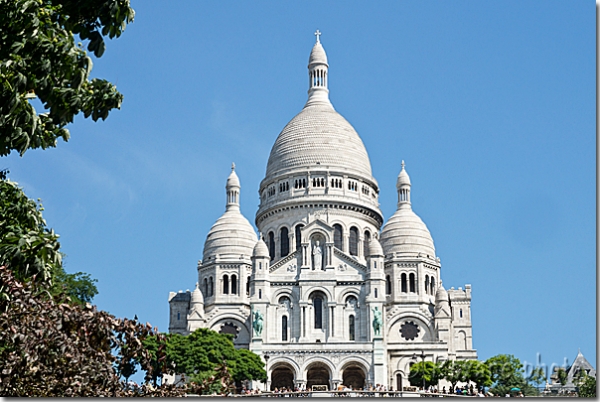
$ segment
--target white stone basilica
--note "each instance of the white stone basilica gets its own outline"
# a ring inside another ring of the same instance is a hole
[[[328,82],[328,61],[317,30],[317,40],[310,54],[308,99],[304,107],[284,128],[277,138],[269,156],[265,177],[259,187],[260,203],[255,220],[261,239],[256,236],[254,228],[240,212],[240,182],[233,167],[226,184],[226,211],[209,230],[204,247],[203,258],[198,264],[198,282],[194,291],[170,293],[170,332],[187,334],[200,327],[233,334],[236,347],[248,348],[263,357],[266,362],[269,389],[298,386],[309,389],[319,384],[332,389],[341,384],[362,388],[369,384],[382,384],[397,390],[407,386],[410,365],[423,359],[437,362],[449,359],[477,359],[473,348],[470,310],[471,286],[445,291],[440,278],[441,267],[430,232],[411,206],[411,183],[403,162],[397,181],[398,209],[382,228],[384,220],[378,203],[379,186],[371,171],[370,161],[362,140],[354,129],[334,108],[329,99]]]

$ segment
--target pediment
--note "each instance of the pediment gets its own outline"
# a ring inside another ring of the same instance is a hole
[[[303,242],[306,242],[314,233],[318,233],[323,234],[327,242],[333,241],[332,236],[334,228],[321,219],[317,219],[307,224],[307,225],[302,228],[302,232]]]
[[[364,277],[367,272],[367,267],[358,261],[354,258],[339,250],[334,248],[332,263],[336,271],[336,275],[360,275]]]
[[[298,249],[269,267],[269,274],[287,274],[295,276],[298,271],[299,267],[298,258],[299,253]]]

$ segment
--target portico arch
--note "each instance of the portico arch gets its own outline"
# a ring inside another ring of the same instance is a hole
[[[280,390],[283,388],[288,388],[292,390],[294,389],[294,386],[296,377],[296,373],[294,369],[291,365],[284,363],[280,363],[275,365],[271,370],[271,383],[270,390],[273,391],[276,387]]]
[[[346,364],[342,370],[342,381],[343,385],[350,387],[353,389],[358,389],[362,390],[366,384],[367,375],[367,371],[363,365],[355,361],[353,361]]]
[[[315,361],[307,366],[306,373],[306,379],[307,383],[306,387],[308,390],[312,390],[313,386],[327,386],[327,390],[331,389],[331,381],[332,375],[330,367],[324,362],[319,361]]]

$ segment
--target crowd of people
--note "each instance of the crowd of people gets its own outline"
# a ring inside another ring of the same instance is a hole
[[[467,387],[446,388],[445,386],[440,390],[436,387],[432,386],[428,387],[407,387],[402,391],[395,391],[392,386],[388,389],[385,385],[379,384],[362,387],[362,389],[345,385],[339,385],[335,391],[307,391],[306,389],[297,387],[293,388],[289,387],[276,387],[271,391],[262,392],[258,389],[248,389],[244,386],[238,395],[245,396],[282,397],[301,397],[320,396],[320,394],[326,393],[332,397],[394,397],[400,394],[409,392],[418,394],[422,397],[481,397],[500,396],[486,393],[482,390],[477,390],[473,386]],[[522,392],[504,395],[507,397],[524,397]]]

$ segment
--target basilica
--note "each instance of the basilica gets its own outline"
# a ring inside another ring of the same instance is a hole
[[[414,211],[411,201],[411,182],[404,162],[399,163],[400,172],[396,184],[398,199],[396,211],[386,222],[378,206],[379,184],[373,176],[367,150],[355,129],[335,109],[329,99],[328,80],[328,60],[317,31],[308,66],[308,99],[301,111],[285,126],[275,141],[268,158],[265,176],[258,188],[260,202],[254,221],[259,234],[240,211],[241,184],[233,166],[226,183],[226,210],[207,233],[202,259],[197,265],[198,281],[193,292],[170,292],[170,333],[188,334],[199,327],[233,335],[236,347],[249,349],[264,358],[268,375],[267,388],[333,389],[342,384],[356,388],[380,384],[399,391],[409,386],[408,375],[412,364],[422,361],[477,359],[472,342],[471,309],[471,285],[446,290],[442,284],[440,259],[436,254],[432,237],[426,225]]]

